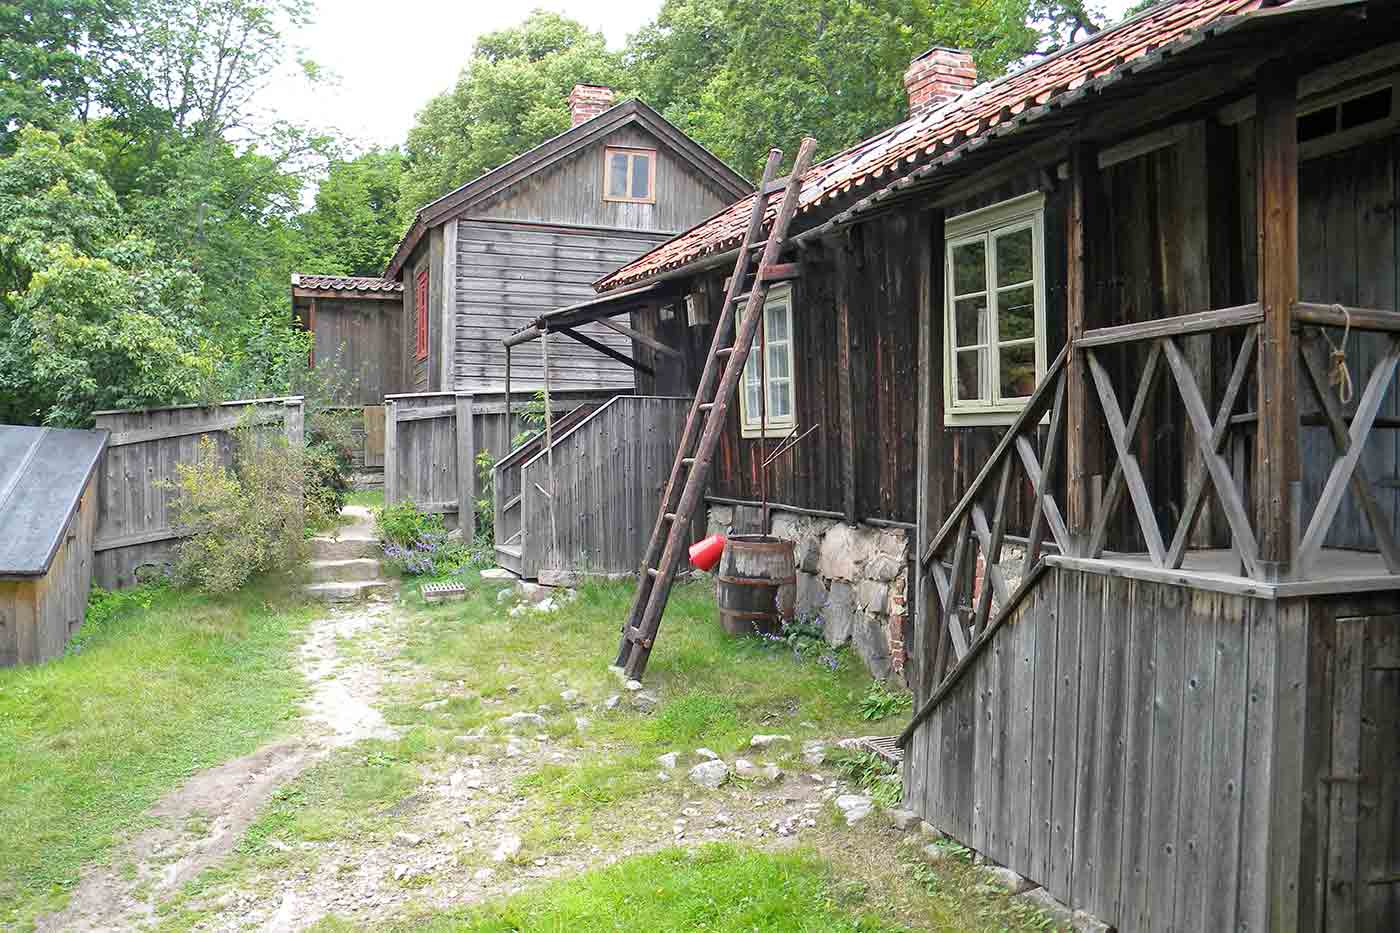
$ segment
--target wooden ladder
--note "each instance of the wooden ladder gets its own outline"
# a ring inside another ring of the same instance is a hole
[[[644,672],[680,561],[685,556],[691,519],[703,503],[703,493],[716,446],[724,428],[730,402],[736,392],[762,316],[769,287],[780,275],[778,260],[789,225],[797,209],[802,177],[810,163],[816,140],[804,138],[792,172],[781,187],[772,182],[783,155],[779,149],[771,150],[722,306],[712,342],[686,423],[639,573],[638,585],[624,626],[616,664],[624,668],[628,678],[639,679]],[[766,241],[760,239],[769,198],[780,189],[784,194]],[[756,270],[751,274],[752,257],[761,244],[762,252]],[[736,307],[744,306],[731,342]]]

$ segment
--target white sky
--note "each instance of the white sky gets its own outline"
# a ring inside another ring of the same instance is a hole
[[[317,129],[334,129],[363,147],[402,143],[414,121],[415,113],[432,97],[453,85],[478,36],[519,22],[536,6],[563,13],[606,35],[611,47],[621,48],[627,36],[655,17],[662,0],[528,0],[522,4],[506,2],[414,0],[319,0],[314,23],[292,38],[305,55],[339,77],[338,84],[309,90],[299,76],[279,79],[264,92],[260,105],[281,117]],[[1133,0],[1099,0],[1095,4],[1116,18]]]

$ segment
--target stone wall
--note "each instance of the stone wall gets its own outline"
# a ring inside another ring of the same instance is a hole
[[[848,644],[877,680],[902,682],[906,656],[903,635],[907,616],[908,566],[911,533],[904,530],[849,525],[837,520],[804,516],[773,509],[773,535],[794,542],[797,567],[796,605],[799,619],[820,620],[826,640],[833,645]],[[735,534],[735,508],[712,504],[709,513],[709,533]]]

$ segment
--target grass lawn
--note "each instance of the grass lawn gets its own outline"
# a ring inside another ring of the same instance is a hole
[[[83,863],[101,859],[111,845],[138,827],[142,812],[195,771],[250,752],[294,719],[304,683],[288,657],[313,610],[271,587],[254,587],[224,599],[165,588],[144,588],[117,594],[94,594],[87,620],[64,657],[36,667],[0,669],[0,855],[0,926],[22,923],[62,904]]]
[[[865,909],[863,885],[841,885],[833,877],[828,863],[809,851],[773,853],[727,844],[713,844],[689,850],[674,848],[621,861],[613,866],[549,885],[484,908],[417,918],[399,929],[451,933],[595,933],[623,930],[663,933],[695,930],[713,933],[748,933],[752,931],[822,931],[828,933],[877,933],[907,929],[886,924]]]
[[[347,504],[367,507],[373,509],[378,509],[384,507],[384,493],[382,488],[375,489],[355,490],[349,493],[346,500]]]

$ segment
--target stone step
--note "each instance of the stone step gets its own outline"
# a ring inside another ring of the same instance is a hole
[[[382,569],[379,560],[368,558],[355,558],[339,560],[312,560],[309,565],[312,583],[335,582],[355,582],[376,581],[382,579]]]
[[[374,537],[350,537],[342,535],[334,539],[323,536],[312,537],[309,542],[309,556],[314,561],[331,561],[361,558],[377,559],[382,556],[382,550]]]
[[[367,581],[317,583],[308,585],[303,589],[309,596],[327,602],[344,602],[364,599],[373,595],[387,595],[393,590],[393,582],[386,580],[371,580]]]

